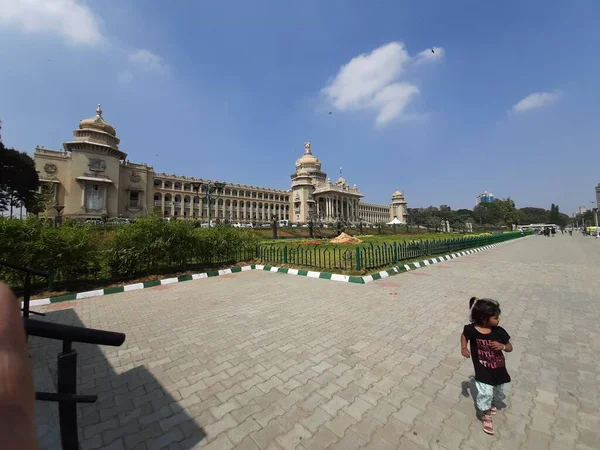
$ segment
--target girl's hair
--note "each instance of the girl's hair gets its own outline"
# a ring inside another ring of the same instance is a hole
[[[477,324],[486,324],[489,318],[501,315],[501,310],[499,304],[496,300],[490,299],[479,299],[476,297],[472,297],[469,301],[469,307],[471,310],[471,315],[470,319],[472,323]]]

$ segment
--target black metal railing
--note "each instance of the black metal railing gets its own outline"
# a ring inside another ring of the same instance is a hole
[[[62,340],[62,350],[57,357],[57,393],[41,392],[36,392],[36,400],[58,402],[60,433],[63,450],[78,450],[79,446],[77,422],[77,403],[96,403],[98,395],[78,395],[76,391],[77,369],[77,352],[72,346],[73,342],[101,345],[120,346],[125,341],[126,335],[121,333],[53,323],[32,319],[24,318],[24,325],[27,335],[51,339]]]

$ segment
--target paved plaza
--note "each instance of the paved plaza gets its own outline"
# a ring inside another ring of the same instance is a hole
[[[34,308],[48,313],[46,320],[125,332],[128,338],[121,348],[78,345],[79,393],[100,394],[97,404],[79,406],[80,440],[84,449],[271,449],[507,449],[600,449],[600,240],[559,234],[555,237],[532,236],[504,244],[497,248],[363,285],[255,271]],[[472,362],[460,356],[459,337],[468,315],[468,298],[474,295],[499,299],[503,311],[501,324],[510,332],[515,350],[506,357],[513,381],[507,390],[507,407],[495,416],[496,435],[487,436],[474,416]],[[38,390],[51,379],[60,343],[30,337]],[[37,403],[38,431],[43,448],[58,448],[55,405]]]

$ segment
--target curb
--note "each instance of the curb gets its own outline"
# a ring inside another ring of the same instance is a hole
[[[258,265],[236,266],[231,268],[183,276],[107,288],[71,294],[48,298],[31,300],[30,307],[40,306],[67,301],[79,300],[142,289],[188,281],[254,270],[258,270],[330,280],[341,282],[360,284],[365,284],[394,275],[445,261],[491,249],[510,241],[493,244],[485,246],[415,262],[395,266],[385,270],[362,276],[357,276],[290,268],[285,268],[267,265]]]
[[[150,281],[121,286],[118,286],[95,290],[42,299],[30,300],[30,307],[41,306],[66,301],[70,301],[102,296],[111,294],[138,290],[163,285],[173,284],[186,281],[195,280],[252,270],[256,267],[253,266],[237,266],[231,268],[197,274],[187,275],[183,276]]]

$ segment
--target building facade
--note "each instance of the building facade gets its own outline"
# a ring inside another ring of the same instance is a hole
[[[494,196],[491,192],[485,191],[481,194],[476,197],[475,207],[481,203],[491,203],[495,200]]]
[[[137,164],[128,161],[126,152],[119,148],[120,142],[115,128],[104,120],[99,104],[95,116],[81,121],[73,133],[73,140],[63,143],[63,150],[51,150],[36,146],[34,157],[37,169],[46,191],[50,193],[49,210],[54,210],[53,205],[63,206],[62,215],[74,219],[82,219],[103,216],[133,218],[142,217],[154,211],[165,217],[170,217],[225,220],[235,222],[267,222],[273,218],[306,224],[310,220],[327,222],[340,219],[350,222],[388,222],[395,217],[406,223],[407,204],[401,191],[394,192],[390,205],[379,205],[361,202],[363,196],[354,184],[351,188],[341,175],[334,184],[321,169],[321,162],[312,155],[310,143],[306,142],[304,155],[296,162],[296,170],[291,176],[291,189],[282,190],[231,183],[226,183],[219,196],[208,205],[206,201],[206,184],[208,180],[155,172],[154,168],[143,163]]]

